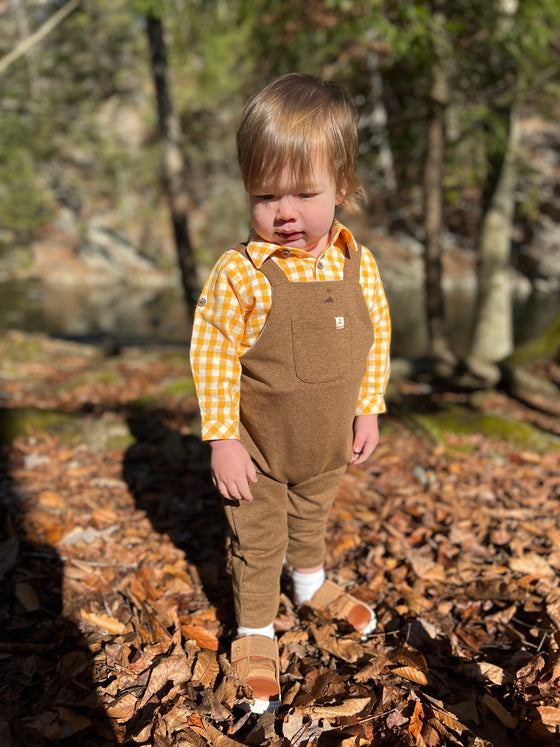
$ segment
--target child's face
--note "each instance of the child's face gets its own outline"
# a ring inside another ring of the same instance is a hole
[[[249,196],[250,202],[252,226],[261,239],[267,242],[289,247],[297,247],[318,256],[326,246],[334,217],[335,208],[344,198],[344,191],[337,190],[334,180],[323,159],[317,159],[314,169],[309,179],[303,180],[296,178],[286,169],[278,175],[252,189]]]

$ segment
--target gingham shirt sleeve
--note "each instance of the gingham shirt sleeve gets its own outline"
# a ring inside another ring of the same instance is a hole
[[[190,360],[201,412],[203,440],[239,439],[239,400],[241,367],[239,361],[245,327],[244,321],[247,311],[242,305],[244,296],[242,288],[247,285],[243,270],[244,258],[235,250],[224,254],[216,264],[210,275],[202,292],[196,311],[191,341]]]
[[[391,326],[388,305],[377,265],[371,253],[362,246],[360,274],[360,281],[371,317],[375,337],[368,359],[367,371],[362,383],[355,415],[380,413],[386,410],[384,395],[390,373],[390,350]]]

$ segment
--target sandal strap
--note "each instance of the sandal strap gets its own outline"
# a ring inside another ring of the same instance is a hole
[[[357,612],[363,615],[366,610],[370,613],[371,622],[375,619],[373,612],[365,603],[347,592],[341,587],[332,581],[327,579],[313,596],[309,603],[313,607],[327,609],[330,614],[335,618],[348,621],[354,624],[353,619]]]
[[[278,649],[276,641],[261,635],[249,635],[237,639],[232,642],[231,653],[231,662],[240,678],[247,681],[259,678],[268,679],[279,685],[279,668]]]

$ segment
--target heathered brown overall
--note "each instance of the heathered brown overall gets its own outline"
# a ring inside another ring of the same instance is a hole
[[[353,422],[360,389],[374,335],[371,320],[359,281],[360,251],[351,251],[345,260],[344,279],[340,281],[290,282],[270,257],[260,268],[272,285],[272,304],[265,327],[254,346],[241,357],[240,439],[256,464],[258,482],[251,485],[254,502],[227,503],[226,512],[233,534],[233,579],[237,623],[249,627],[264,627],[273,621],[278,609],[280,577],[284,556],[293,568],[313,568],[323,562],[325,555],[325,532],[328,514],[352,453]],[[248,258],[245,246],[235,247]]]

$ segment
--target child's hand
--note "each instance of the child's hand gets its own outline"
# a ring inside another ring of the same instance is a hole
[[[353,456],[349,463],[356,464],[364,462],[374,451],[378,443],[379,438],[378,425],[378,414],[358,415],[354,420]]]
[[[253,497],[248,482],[257,483],[256,469],[246,449],[238,440],[217,440],[211,442],[211,468],[213,483],[224,498],[231,500],[243,500],[252,501]]]

